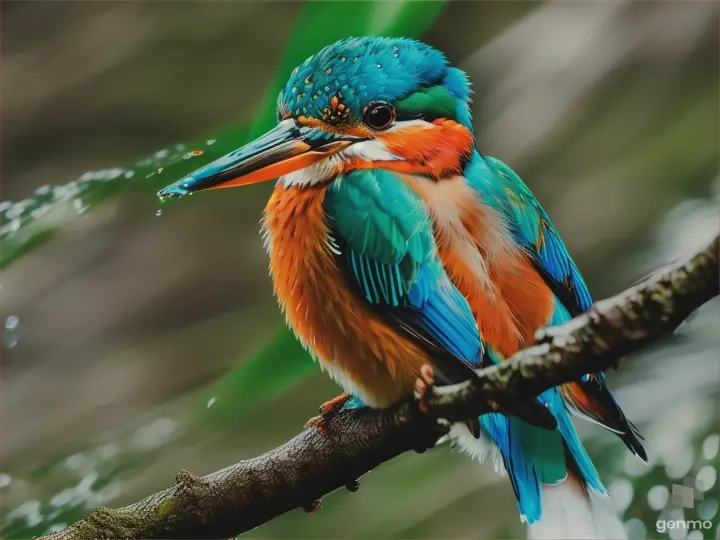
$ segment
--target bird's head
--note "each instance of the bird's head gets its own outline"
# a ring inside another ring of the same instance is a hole
[[[159,192],[161,198],[181,196],[195,191],[244,185],[277,178],[287,185],[307,186],[329,181],[339,174],[355,169],[381,168],[438,179],[460,173],[474,146],[469,105],[470,85],[464,72],[449,66],[444,55],[432,47],[411,39],[364,37],[345,39],[327,47],[295,68],[277,100],[278,126],[254,141],[205,166]]]

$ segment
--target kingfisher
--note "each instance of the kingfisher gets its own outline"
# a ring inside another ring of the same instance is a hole
[[[470,379],[478,368],[500,363],[533,342],[538,329],[565,322],[592,306],[588,288],[546,212],[517,174],[503,162],[480,153],[476,147],[470,108],[471,86],[466,73],[450,65],[443,52],[409,38],[360,37],[344,39],[329,45],[294,69],[277,99],[277,125],[266,134],[159,191],[162,200],[198,192],[277,180],[262,221],[275,294],[293,332],[325,371],[346,391],[320,408],[324,418],[345,407],[386,407],[415,392],[421,396],[428,383],[446,385]],[[570,420],[570,412],[615,432],[633,453],[647,460],[640,435],[609,392],[603,373],[592,373],[579,380],[547,391],[533,399],[553,414],[557,427],[551,430],[534,424],[531,417],[494,412],[452,427],[450,434],[455,444],[475,458],[494,455],[509,477],[529,538],[625,538],[625,534],[600,479]]]

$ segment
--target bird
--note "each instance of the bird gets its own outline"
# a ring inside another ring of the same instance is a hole
[[[163,200],[205,191],[277,180],[263,215],[262,224],[275,294],[293,332],[318,363],[345,391],[322,406],[317,426],[340,409],[364,406],[383,408],[414,392],[420,403],[427,386],[452,384],[474,378],[477,369],[502,362],[533,342],[538,329],[560,324],[589,309],[593,303],[581,274],[545,210],[516,172],[499,160],[482,154],[477,147],[470,106],[472,92],[469,77],[434,47],[410,38],[352,37],[330,44],[295,68],[277,97],[277,125],[264,135],[157,192]],[[604,486],[570,419],[573,413],[616,433],[633,454],[647,460],[641,436],[612,396],[602,373],[589,373],[580,380],[547,390],[537,397],[453,426],[449,434],[457,447],[480,460],[492,454],[510,478],[521,518],[528,525],[528,538],[626,538]],[[541,426],[536,407],[553,415],[553,427]]]

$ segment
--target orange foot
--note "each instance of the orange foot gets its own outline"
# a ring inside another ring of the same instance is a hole
[[[425,400],[426,396],[431,392],[434,381],[434,373],[433,368],[429,365],[426,364],[421,367],[420,373],[420,377],[417,378],[415,385],[414,396],[418,403],[418,407],[422,413],[428,413],[429,409]]]
[[[312,418],[307,421],[304,426],[305,429],[315,426],[317,427],[318,432],[323,434],[327,432],[327,426],[325,425],[331,417],[341,410],[344,405],[351,399],[351,394],[344,393],[322,404],[319,408],[320,415]]]

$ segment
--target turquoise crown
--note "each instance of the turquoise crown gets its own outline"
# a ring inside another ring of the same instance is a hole
[[[409,38],[360,37],[344,39],[326,47],[294,69],[288,81],[278,97],[278,118],[306,116],[322,119],[329,123],[352,122],[362,118],[363,109],[370,103],[381,101],[394,105],[418,92],[425,92],[438,87],[445,91],[446,101],[451,98],[455,110],[446,115],[470,127],[470,113],[467,105],[470,93],[470,84],[464,72],[449,66],[445,55],[433,47]]]

